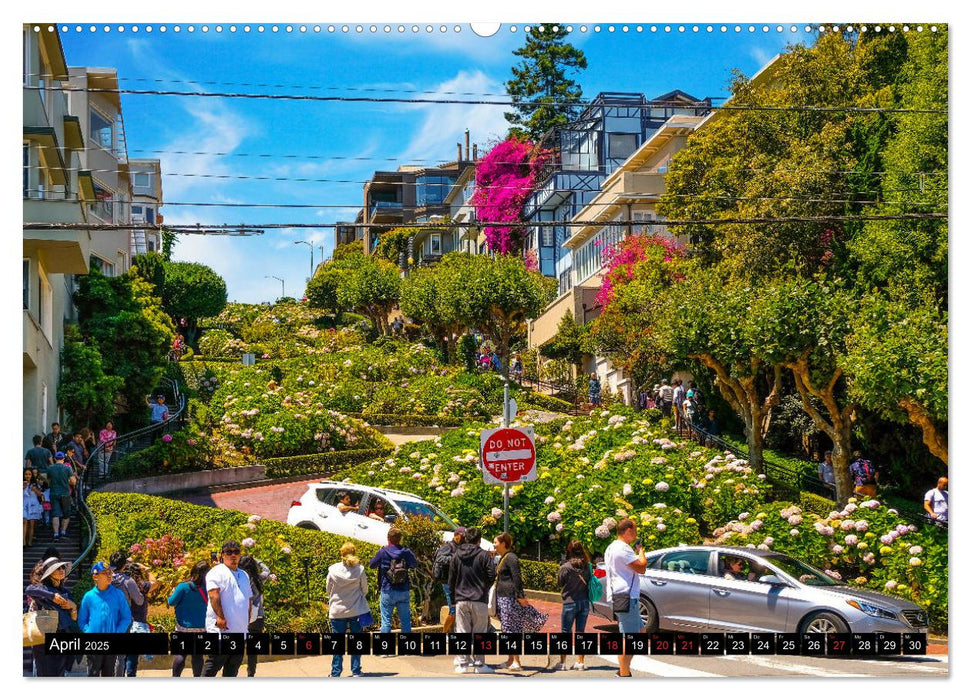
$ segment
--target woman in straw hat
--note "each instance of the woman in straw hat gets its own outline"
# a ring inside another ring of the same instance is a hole
[[[77,606],[70,598],[70,592],[64,583],[71,569],[71,563],[52,557],[36,564],[31,575],[31,584],[26,588],[29,610],[54,610],[58,612],[58,632],[68,631],[77,617]],[[40,677],[63,676],[70,656],[64,655],[47,655],[44,645],[40,644],[32,647],[36,669],[36,675]]]

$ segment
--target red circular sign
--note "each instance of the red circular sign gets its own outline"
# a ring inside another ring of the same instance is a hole
[[[482,451],[481,458],[484,469],[495,478],[504,482],[515,482],[519,481],[533,470],[536,460],[535,447],[529,436],[523,431],[511,428],[504,428],[498,430],[486,439]]]

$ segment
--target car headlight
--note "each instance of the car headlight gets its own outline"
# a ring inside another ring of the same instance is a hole
[[[875,606],[867,602],[852,599],[845,601],[851,606],[870,616],[897,620],[898,615],[892,612]]]

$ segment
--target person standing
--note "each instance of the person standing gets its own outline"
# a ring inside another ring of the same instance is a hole
[[[823,460],[819,463],[817,471],[819,479],[830,493],[835,497],[835,481],[834,466],[832,460],[832,451],[827,449],[824,453]]]
[[[89,590],[82,599],[77,621],[82,633],[90,634],[99,633],[120,634],[128,631],[132,623],[132,614],[128,603],[121,590],[112,585],[112,570],[106,562],[99,561],[92,566],[91,573],[95,587]],[[87,655],[88,677],[113,677],[115,673],[116,655]]]
[[[28,611],[45,610],[55,610],[58,614],[57,632],[69,632],[77,618],[78,612],[76,604],[71,600],[70,591],[64,583],[71,569],[71,563],[52,557],[37,563],[31,573],[30,583],[25,591],[28,601]],[[48,655],[43,644],[31,646],[37,677],[58,677],[64,675],[70,657],[66,655]]]
[[[158,586],[158,582],[147,566],[134,562],[130,562],[125,565],[124,573],[135,585],[141,594],[141,602],[137,603],[133,600],[130,605],[131,611],[131,633],[149,633],[150,629],[147,620],[149,598]],[[139,654],[129,654],[124,657],[124,676],[134,678],[137,674]]]
[[[117,435],[112,421],[108,420],[99,434],[99,444],[100,448],[99,457],[99,476],[106,477],[108,473],[115,448]]]
[[[265,627],[264,620],[265,613],[263,592],[265,583],[270,577],[271,573],[269,568],[261,561],[250,555],[241,556],[239,566],[249,577],[253,593],[250,617],[248,628],[248,634],[259,634],[263,632]],[[259,656],[255,654],[247,654],[247,677],[255,676]]]
[[[673,399],[673,389],[669,384],[667,379],[662,379],[662,383],[658,391],[659,402],[662,413],[665,418],[670,418],[672,413]]]
[[[476,527],[469,527],[466,532],[465,541],[458,546],[450,564],[448,582],[454,596],[456,611],[455,632],[462,634],[483,633],[489,630],[488,593],[496,579],[496,566],[492,556],[480,547],[481,531]],[[456,673],[493,673],[493,669],[485,664],[483,655],[468,655],[455,657]]]
[[[635,522],[627,517],[617,523],[617,537],[605,550],[605,563],[607,582],[607,599],[611,604],[621,634],[636,634],[644,630],[638,607],[640,588],[639,575],[645,572],[647,565],[646,553],[638,543],[637,551],[630,546],[637,538],[637,530]],[[618,676],[631,677],[630,666],[632,655],[620,655]]]
[[[150,397],[146,397],[146,404],[150,407],[151,415],[151,422],[154,424],[161,423],[168,419],[168,408],[165,402],[165,395],[159,394],[156,398],[155,404],[150,401]]]
[[[51,424],[51,432],[43,438],[42,445],[51,452],[55,457],[57,452],[62,451],[67,441],[67,436],[61,433],[58,421]]]
[[[682,379],[675,379],[673,391],[673,408],[676,426],[679,436],[683,433],[684,422],[683,403],[686,397],[686,391]]]
[[[368,586],[365,570],[356,554],[356,546],[351,542],[345,542],[340,549],[341,561],[329,566],[326,582],[326,588],[329,598],[329,610],[332,631],[337,634],[361,632],[363,628],[361,621],[362,616],[370,616],[370,610],[366,597]],[[336,654],[332,656],[331,677],[340,677],[343,670],[343,656]],[[361,656],[351,654],[351,672],[353,677],[362,677]]]
[[[194,564],[190,572],[188,580],[177,585],[168,599],[168,605],[175,607],[176,632],[191,633],[205,633],[206,616],[208,601],[205,578],[210,569],[209,562],[199,561]],[[191,654],[191,662],[193,677],[202,676],[204,656],[200,654]],[[180,677],[185,667],[186,655],[174,655],[173,660],[172,676]]]
[[[561,617],[561,633],[583,633],[590,609],[588,587],[593,574],[592,567],[583,545],[577,540],[569,542],[565,553],[566,557],[558,572],[558,582],[563,603]],[[570,670],[586,670],[583,654],[580,654]],[[566,670],[566,655],[561,655],[560,660],[553,670]]]
[[[925,494],[924,501],[924,509],[933,521],[946,524],[948,521],[949,510],[948,491],[948,481],[947,477],[942,477],[938,480],[936,488],[930,490]]]
[[[50,465],[54,462],[53,456],[50,450],[42,446],[43,437],[39,435],[34,435],[32,439],[33,447],[26,452],[25,457],[25,468],[36,469],[42,474],[46,474]]]
[[[43,493],[31,470],[25,468],[23,480],[23,544],[25,548],[33,545],[35,526],[42,517],[43,512],[42,507]]]
[[[433,564],[433,574],[437,580],[441,582],[449,613],[443,624],[443,633],[451,632],[455,619],[455,605],[452,592],[448,579],[451,561],[459,545],[461,545],[466,534],[466,527],[458,526],[454,531],[452,541],[444,543],[436,552]]]
[[[500,558],[496,568],[496,600],[502,632],[519,633],[539,629],[546,620],[528,601],[523,590],[521,567],[517,556],[512,550],[513,540],[510,534],[504,532],[497,536],[494,542],[495,550]],[[510,655],[502,666],[514,671],[522,670],[519,655]]]
[[[879,483],[879,471],[868,459],[864,459],[861,452],[857,450],[853,452],[854,460],[849,467],[851,475],[854,480],[854,493],[859,496],[872,497],[876,496],[878,481]]]
[[[240,546],[238,542],[230,540],[225,542],[221,549],[222,562],[210,570],[206,576],[206,586],[208,593],[208,605],[206,615],[206,631],[210,633],[234,633],[245,634],[248,630],[251,609],[252,589],[247,573],[239,568]],[[203,676],[214,677],[221,670],[224,677],[235,677],[243,659],[242,649],[238,654],[217,654],[208,656],[204,665]]]
[[[588,385],[588,394],[589,400],[592,406],[597,407],[601,406],[601,383],[595,372],[590,374]]]
[[[72,513],[72,507],[71,488],[77,481],[72,468],[64,463],[65,457],[64,452],[56,452],[55,461],[48,469],[48,477],[51,485],[52,519],[53,538],[55,541],[66,535]]]
[[[397,610],[401,626],[401,632],[406,633],[411,632],[410,591],[411,586],[408,573],[409,569],[418,567],[417,559],[409,548],[401,546],[402,532],[393,526],[388,533],[388,545],[381,548],[369,562],[369,568],[377,569],[380,597],[381,632],[386,633],[391,631],[393,612]]]

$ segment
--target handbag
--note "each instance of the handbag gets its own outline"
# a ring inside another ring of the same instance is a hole
[[[31,610],[23,615],[23,646],[31,647],[43,644],[45,640],[45,634],[57,632],[59,618],[58,611],[42,609],[40,610]]]
[[[362,629],[372,626],[375,622],[372,614],[370,610],[358,616],[357,619],[358,624],[360,625]]]
[[[588,563],[590,577],[587,583],[588,599],[591,604],[599,602],[603,596],[603,585],[599,579],[594,575],[593,565]]]

